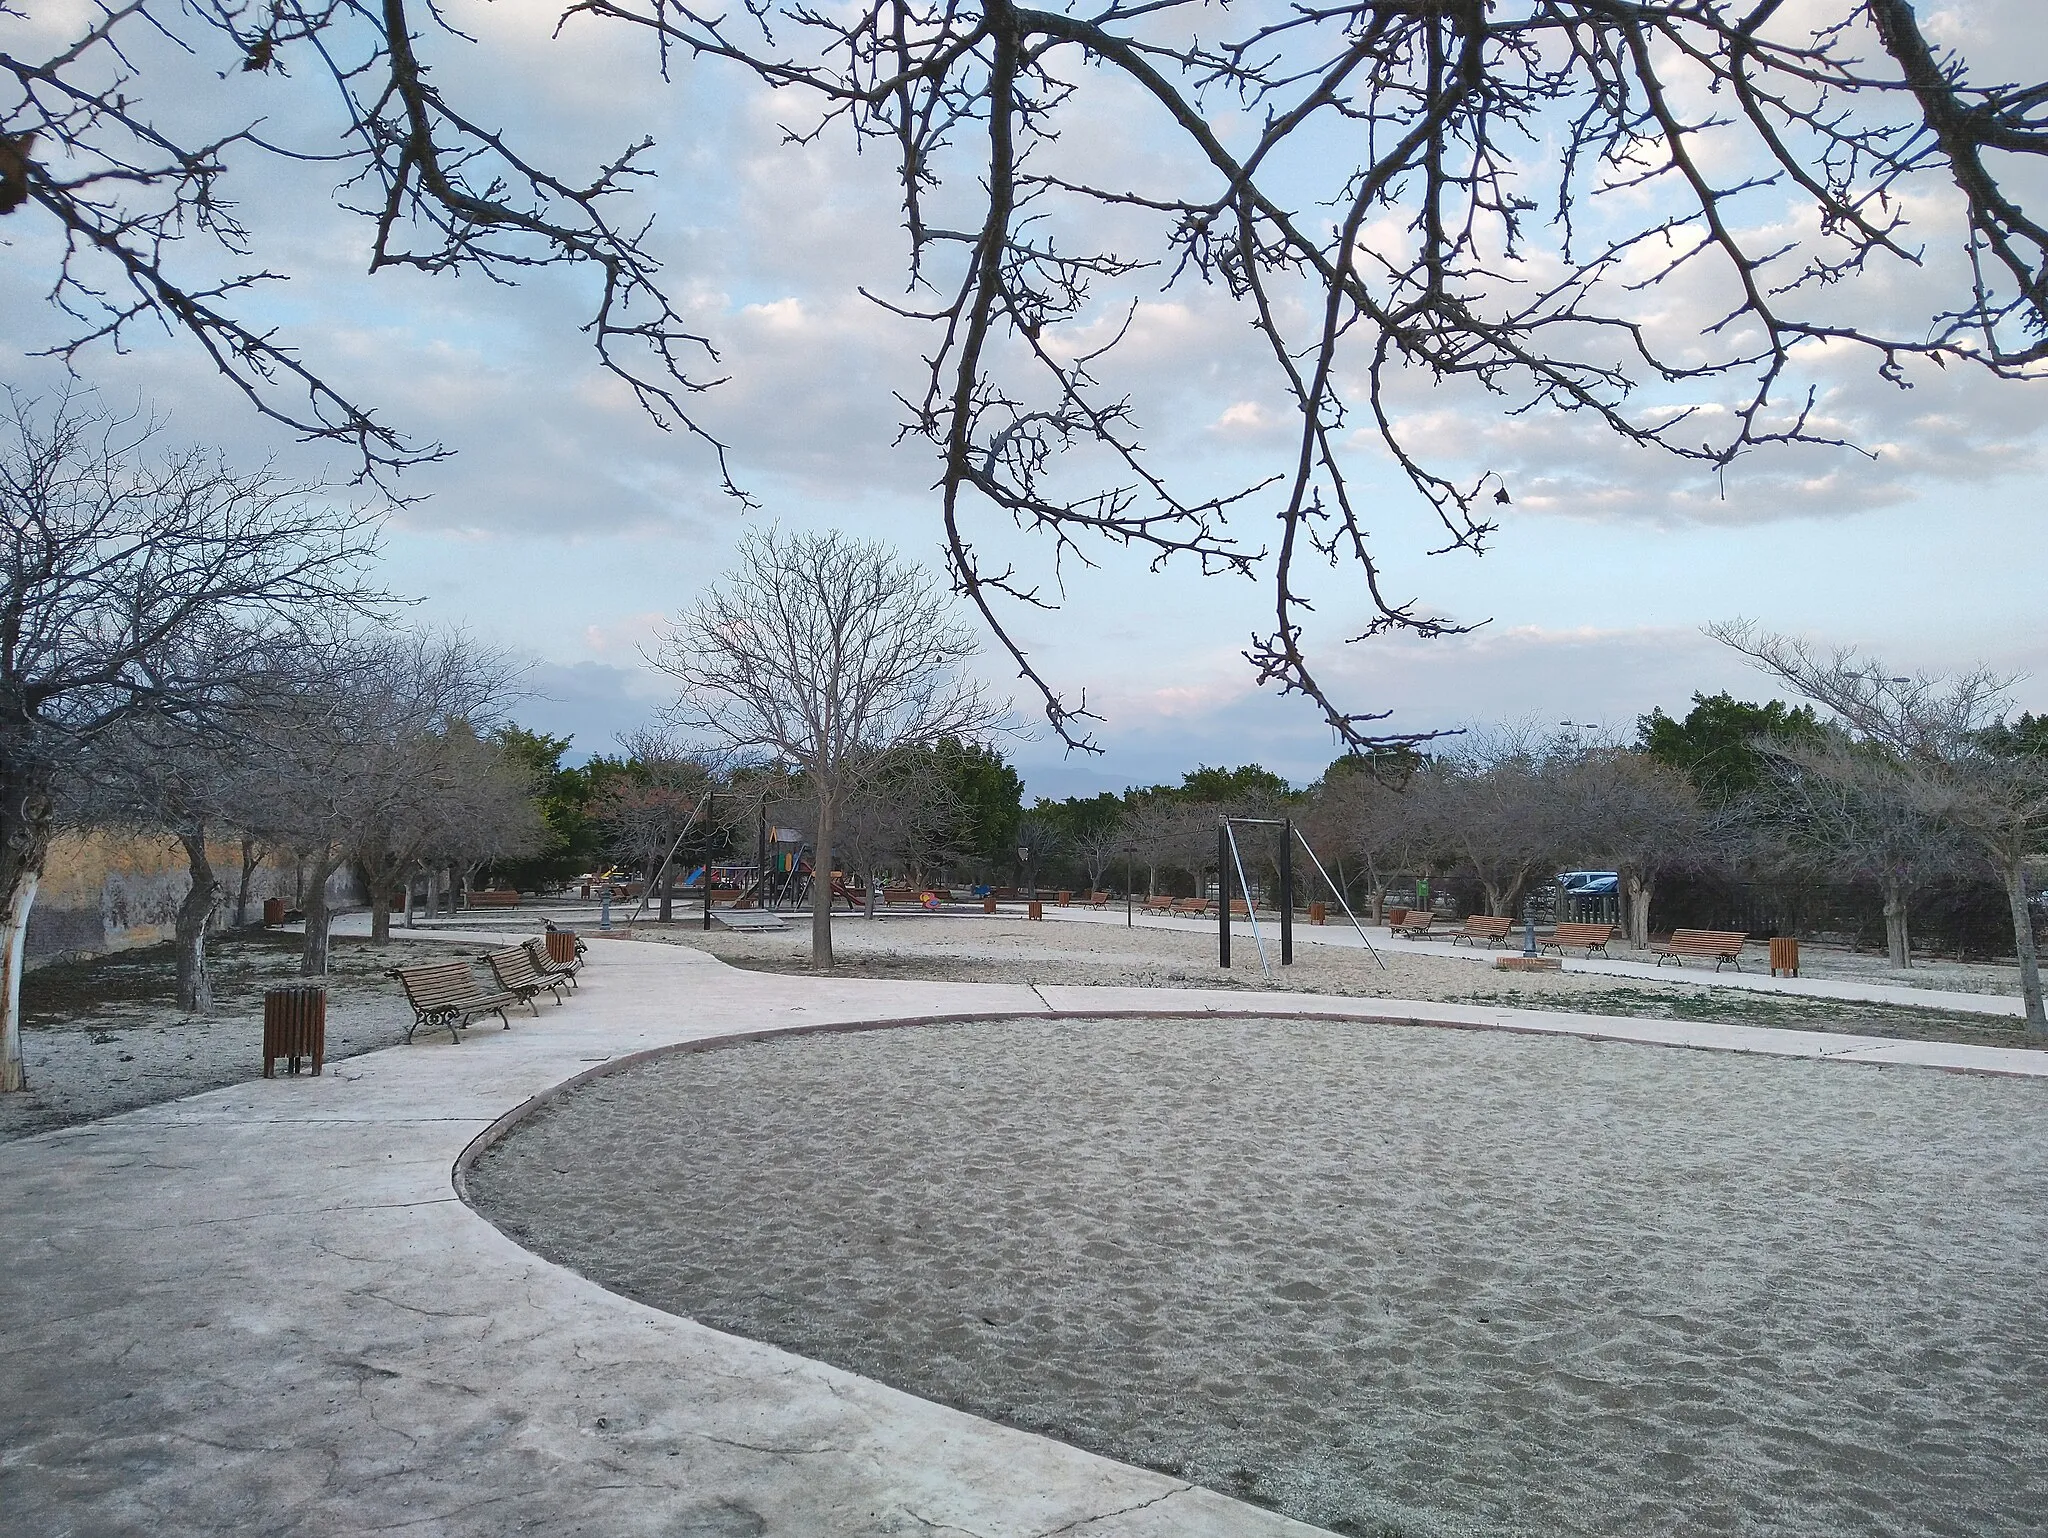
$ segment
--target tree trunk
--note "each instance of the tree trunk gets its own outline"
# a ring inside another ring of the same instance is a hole
[[[245,837],[241,840],[240,855],[240,870],[233,916],[234,927],[240,929],[246,925],[248,904],[251,893],[254,872],[260,863],[255,838]]]
[[[876,917],[878,905],[878,885],[876,872],[871,870],[866,873],[865,884],[865,917],[871,920]]]
[[[0,901],[5,903],[0,915],[0,943],[0,1093],[27,1090],[20,1030],[20,985],[25,966],[25,935],[52,833],[49,782],[33,775],[18,775],[0,783]]]
[[[676,881],[676,867],[672,857],[661,875],[660,882],[658,917],[661,923],[666,924],[672,921],[673,905],[673,897]]]
[[[832,911],[832,840],[834,832],[834,809],[830,794],[821,790],[818,799],[817,831],[814,846],[814,877],[812,889],[812,964],[814,968],[828,969],[834,966],[831,929]]]
[[[1906,897],[1901,884],[1896,878],[1888,876],[1881,880],[1887,952],[1890,966],[1897,969],[1910,968],[1910,943]]]
[[[391,905],[388,884],[379,881],[371,890],[371,940],[376,943],[389,943],[391,936]]]
[[[1649,919],[1653,894],[1653,879],[1638,872],[1624,872],[1620,885],[1624,906],[1624,927],[1630,944],[1640,950],[1649,946]]]
[[[305,928],[300,971],[302,976],[319,977],[328,973],[330,914],[326,886],[338,863],[331,854],[313,859],[308,876],[303,907]]]
[[[2048,1036],[2048,1012],[2044,1007],[2031,907],[2028,901],[2023,863],[2015,860],[2003,872],[2013,918],[2016,948],[2019,962],[2028,1034]]]
[[[1488,915],[1495,917],[1511,916],[1502,887],[1492,882],[1481,882]]]
[[[213,1012],[213,989],[205,951],[205,941],[210,919],[220,897],[220,888],[205,848],[205,827],[180,832],[178,838],[187,855],[191,884],[178,909],[175,922],[177,999],[180,1009],[191,1015],[207,1016]]]

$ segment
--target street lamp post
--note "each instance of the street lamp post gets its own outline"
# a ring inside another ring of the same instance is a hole
[[[1025,844],[1019,844],[1017,851],[1020,862],[1025,868],[1027,900],[1036,900],[1038,895],[1036,889],[1032,846]]]
[[[1126,844],[1122,851],[1126,857],[1126,912],[1127,928],[1134,927],[1133,908],[1133,863],[1135,852],[1135,844]]]

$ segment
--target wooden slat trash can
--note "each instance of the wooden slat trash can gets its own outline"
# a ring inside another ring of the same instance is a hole
[[[1326,904],[1322,902],[1312,902],[1309,906],[1309,921],[1311,925],[1321,926],[1326,924],[1327,913]]]
[[[1799,954],[1797,938],[1779,936],[1769,939],[1769,961],[1772,976],[1799,977]]]
[[[545,934],[546,951],[551,961],[563,964],[573,963],[577,956],[578,935],[575,931],[551,930]]]
[[[268,898],[263,901],[262,920],[264,927],[276,927],[284,924],[287,905],[282,898]]]
[[[302,1058],[311,1057],[311,1074],[318,1075],[323,1072],[327,993],[324,983],[301,983],[267,990],[264,997],[263,1050],[264,1057],[263,1076],[272,1078],[274,1061],[284,1058],[289,1073],[298,1075]]]

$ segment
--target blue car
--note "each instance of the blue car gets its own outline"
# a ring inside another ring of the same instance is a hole
[[[1568,895],[1591,897],[1614,895],[1618,890],[1618,873],[1610,871],[1568,871],[1560,874],[1557,878],[1560,888]]]

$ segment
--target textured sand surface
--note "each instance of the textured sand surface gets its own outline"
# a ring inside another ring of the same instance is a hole
[[[521,1241],[625,1293],[988,1416],[1188,1477],[1348,1534],[2036,1534],[2048,1529],[2048,1281],[2048,1086],[2011,1080],[1502,1035],[1309,1021],[982,1023],[796,1039],[670,1057],[573,1090],[484,1156],[470,1183],[480,1207]]]

